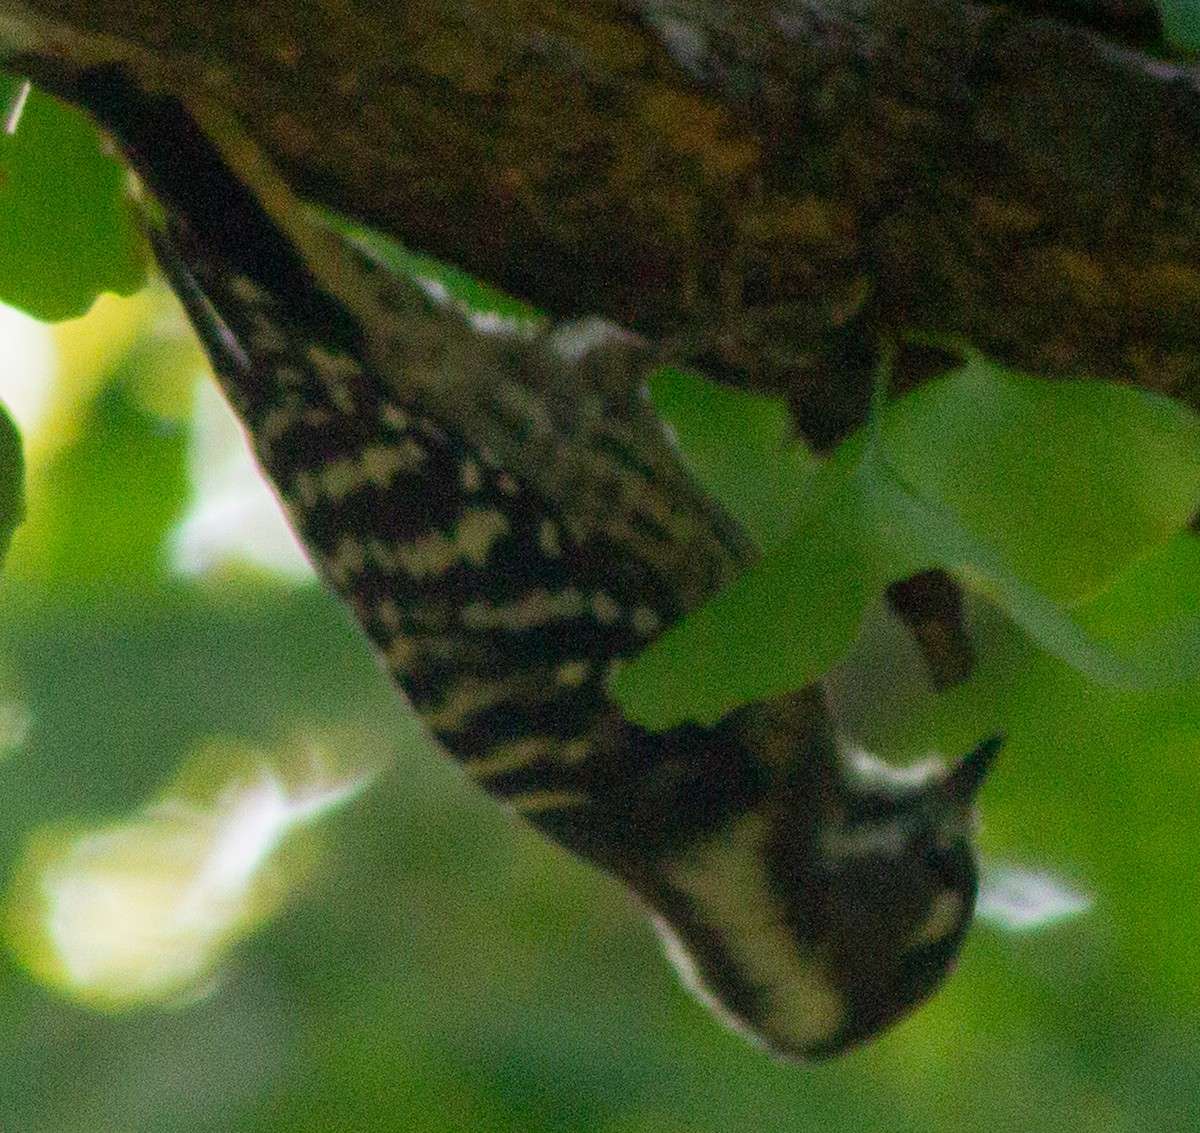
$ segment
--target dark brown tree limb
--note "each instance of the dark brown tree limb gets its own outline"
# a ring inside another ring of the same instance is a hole
[[[1134,382],[1200,405],[1200,96],[1196,73],[1155,60],[1087,29],[1040,17],[1037,0],[1019,9],[936,0],[818,3],[503,0],[214,5],[201,0],[2,0],[0,30],[26,50],[16,64],[54,87],[55,57],[72,65],[121,57],[162,88],[218,91],[304,195],[377,226],[557,314],[599,313],[673,345],[676,355],[721,377],[788,391],[805,435],[825,447],[861,417],[877,337],[914,332],[961,339],[1031,373],[1083,375]],[[1128,39],[1153,38],[1145,4],[1065,4],[1050,9],[1088,15]],[[901,388],[928,372],[913,356],[896,375]]]

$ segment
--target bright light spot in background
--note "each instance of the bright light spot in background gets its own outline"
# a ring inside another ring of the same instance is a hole
[[[201,575],[234,562],[249,563],[292,578],[312,578],[312,569],[284,517],[278,501],[258,472],[238,422],[212,381],[199,382],[192,422],[190,467],[194,496],[190,510],[172,535],[171,560],[175,570],[186,575]]]
[[[370,771],[335,773],[327,757],[310,749],[303,763],[251,753],[251,768],[228,779],[209,803],[196,802],[185,788],[127,821],[84,832],[42,831],[32,837],[10,898],[8,916],[10,941],[29,969],[44,982],[73,997],[102,1007],[119,1008],[200,994],[229,948],[247,935],[296,888],[307,871],[280,859],[279,852],[297,832],[356,795],[373,778]],[[200,766],[228,763],[226,751],[206,751]]]
[[[57,355],[50,327],[16,309],[0,304],[0,376],[0,397],[24,435],[35,432],[44,419],[50,402],[53,383],[57,369]]]
[[[1091,909],[1091,898],[1073,891],[1050,875],[1007,865],[985,863],[981,869],[981,880],[975,915],[996,927],[1013,932],[1030,932],[1078,916]]]
[[[106,383],[133,347],[146,334],[163,305],[162,295],[149,288],[128,299],[108,294],[99,296],[90,311],[80,318],[46,325],[19,311],[0,305],[0,398],[9,406],[20,429],[31,479],[45,460],[76,440],[80,418],[95,393]]]
[[[20,428],[32,478],[41,461],[73,438],[75,418],[113,365],[162,312],[161,299],[145,292],[131,301],[103,295],[89,314],[81,319],[51,326],[0,303],[0,398]],[[309,580],[313,573],[275,498],[256,469],[240,427],[207,373],[195,385],[190,461],[194,497],[192,506],[173,534],[169,550],[175,570],[194,577],[236,563],[249,564],[290,579]],[[64,384],[63,366],[71,371]]]
[[[0,698],[0,759],[20,748],[28,733],[31,721],[29,712],[25,705],[17,700]]]

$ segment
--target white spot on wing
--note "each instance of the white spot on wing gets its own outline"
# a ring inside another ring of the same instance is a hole
[[[592,606],[595,616],[601,624],[610,625],[616,622],[620,615],[620,607],[616,601],[603,591],[599,591],[593,596]]]
[[[417,652],[416,642],[411,637],[397,636],[390,641],[384,654],[384,659],[391,670],[398,672],[402,672],[408,668]]]
[[[376,613],[381,624],[391,633],[397,632],[403,623],[398,605],[392,597],[385,597],[376,604]]]
[[[394,403],[388,402],[382,406],[381,415],[384,423],[399,432],[406,432],[410,427],[410,419],[407,413]]]
[[[479,491],[482,485],[482,474],[479,464],[468,457],[462,461],[459,471],[460,486],[464,492],[471,493]]]
[[[311,470],[306,470],[297,473],[293,481],[292,490],[294,496],[301,506],[307,509],[314,508],[320,497],[320,489],[316,472]]]
[[[259,357],[282,354],[288,348],[288,338],[278,326],[264,315],[259,315],[254,318],[250,333],[250,350],[253,356]]]
[[[226,284],[230,292],[243,303],[252,307],[265,307],[271,304],[271,296],[263,289],[246,276],[238,274],[234,274],[227,279]]]
[[[553,763],[567,766],[581,762],[591,753],[591,743],[585,739],[564,741],[556,737],[544,736],[530,736],[496,746],[480,757],[465,761],[464,768],[475,779],[489,779],[539,763]]]
[[[487,681],[472,677],[458,681],[450,691],[441,704],[422,713],[427,725],[435,730],[457,731],[473,716],[484,710],[509,699],[513,691],[511,683],[506,681]]]
[[[656,612],[647,606],[639,606],[633,610],[631,617],[633,628],[640,636],[649,637],[657,633],[661,625],[661,620]]]
[[[558,324],[551,334],[549,340],[553,348],[568,362],[577,364],[594,351],[611,348],[615,343],[628,348],[642,342],[638,335],[608,320],[598,317],[590,316],[584,318]]]
[[[417,469],[426,457],[426,451],[410,437],[404,437],[392,444],[369,445],[353,457],[326,463],[319,470],[320,483],[325,495],[331,500],[338,501],[368,483],[385,489],[399,472]]]
[[[561,553],[561,542],[558,529],[555,523],[548,519],[543,519],[539,525],[538,538],[539,549],[548,557],[558,557]]]
[[[327,557],[327,570],[337,585],[344,587],[354,578],[362,573],[366,560],[363,544],[357,537],[345,534],[332,555]]]
[[[512,809],[522,814],[528,814],[572,807],[582,807],[588,803],[587,796],[577,791],[547,790],[513,796],[507,800]]]
[[[569,687],[577,687],[583,684],[587,677],[591,667],[589,662],[578,660],[559,665],[555,671],[555,679],[558,684]]]
[[[464,762],[465,769],[473,778],[488,779],[553,758],[557,742],[550,737],[533,736],[498,745],[481,757]]]
[[[344,413],[352,413],[355,407],[350,384],[361,377],[362,367],[356,359],[344,353],[329,351],[318,345],[311,345],[307,352],[308,359],[337,410]]]

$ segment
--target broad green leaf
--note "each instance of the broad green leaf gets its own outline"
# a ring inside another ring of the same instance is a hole
[[[798,504],[792,499],[791,529],[757,564],[709,602],[671,628],[614,678],[612,691],[632,719],[646,727],[664,728],[688,719],[711,724],[740,704],[802,687],[825,674],[851,647],[867,607],[890,579],[905,576],[936,562],[936,548],[920,536],[910,503],[893,479],[877,471],[873,448],[858,438],[848,444],[837,460],[814,469],[805,480],[806,494]],[[794,455],[782,452],[776,460],[794,462]],[[769,471],[762,482],[778,482]]]
[[[94,127],[80,114],[35,91],[30,96],[14,134],[0,134],[0,299],[46,321],[81,316],[102,291],[129,295],[145,283],[147,263],[127,205],[124,168],[105,150]]]
[[[786,409],[778,399],[723,387],[689,373],[665,368],[649,380],[649,391],[656,410],[674,432],[696,477],[762,547],[771,547],[789,529],[809,490],[820,463],[794,438]]]
[[[1091,637],[1113,655],[1120,658],[1137,679],[1122,682],[1128,687],[1153,687],[1181,683],[1200,677],[1200,539],[1190,532],[1182,531],[1114,578],[1108,587],[1072,612],[1074,621]]]
[[[1084,381],[1043,381],[1017,376],[972,357],[957,373],[921,388],[887,408],[884,414],[882,446],[885,460],[923,498],[945,506],[999,557],[1013,575],[1061,605],[1078,601],[1100,589],[1119,569],[1163,542],[1190,517],[1200,502],[1200,422],[1185,406],[1131,387]]]
[[[1200,676],[1200,623],[1185,592],[1137,625],[1114,623],[1112,614],[1120,599],[1098,597],[1096,608],[1066,609],[1009,568],[1004,558],[990,543],[977,537],[950,508],[903,485],[897,478],[885,498],[893,516],[920,536],[935,561],[987,595],[1042,648],[1097,683],[1137,689]],[[1144,562],[1131,567],[1121,584],[1131,592],[1146,591],[1138,572],[1159,567],[1196,568],[1191,577],[1191,589],[1200,588],[1200,560],[1185,554],[1159,564],[1159,556],[1151,553]],[[1173,648],[1171,657],[1159,656],[1163,647]],[[1176,537],[1186,543],[1196,541],[1183,533]]]
[[[687,719],[712,724],[736,705],[803,685],[824,673],[851,644],[868,601],[884,581],[863,545],[865,505],[860,484],[832,469],[814,478],[803,516],[789,535],[766,558],[710,601],[677,623],[616,675],[610,688],[629,718],[646,727],[658,730]]]
[[[1088,382],[1043,382],[1010,374],[972,357],[960,370],[893,403],[865,430],[844,443],[826,467],[802,481],[800,505],[774,490],[782,476],[771,464],[795,460],[768,414],[756,419],[764,442],[755,453],[756,475],[740,477],[724,468],[719,449],[745,434],[744,419],[722,434],[727,406],[720,395],[685,398],[699,418],[706,409],[714,418],[676,430],[693,466],[703,467],[711,489],[745,523],[766,516],[792,514],[790,531],[755,568],[678,624],[615,677],[612,690],[632,720],[657,729],[688,719],[711,723],[737,705],[804,685],[826,673],[850,648],[866,607],[889,581],[937,564],[988,595],[1045,650],[1099,683],[1138,689],[1200,676],[1200,616],[1190,595],[1200,589],[1200,557],[1188,536],[1173,538],[1200,501],[1200,425],[1189,409],[1139,390]],[[1159,599],[1138,621],[1120,616],[1121,603],[1152,593]]]
[[[1043,648],[1098,683],[1134,689],[1200,676],[1200,630],[1186,593],[1159,600],[1152,616],[1122,622],[1115,615],[1123,593],[1146,592],[1159,569],[1187,570],[1189,538],[1176,535],[1200,500],[1200,424],[1188,408],[1137,389],[1090,382],[1045,382],[1016,376],[974,358],[957,373],[889,407],[882,436],[886,459],[877,470],[894,478],[893,497],[940,564],[989,596]],[[1173,557],[1160,554],[1169,540],[1176,544]],[[1200,586],[1200,569],[1192,575],[1192,588]]]

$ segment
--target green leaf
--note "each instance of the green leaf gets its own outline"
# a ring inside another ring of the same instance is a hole
[[[741,704],[797,689],[824,675],[851,648],[866,609],[889,581],[942,562],[939,552],[958,547],[924,534],[924,510],[878,459],[877,452],[861,432],[840,449],[835,459],[807,476],[807,494],[799,504],[792,500],[790,531],[754,566],[713,599],[677,623],[615,676],[610,689],[632,721],[659,730],[689,719],[710,725]]]
[[[0,299],[47,321],[78,317],[105,290],[127,295],[139,290],[146,280],[147,265],[142,243],[134,228],[124,190],[126,172],[113,157],[105,153],[99,135],[84,116],[35,91],[30,96],[14,135],[0,134]]]
[[[1123,682],[1127,687],[1160,687],[1197,679],[1200,670],[1200,539],[1188,531],[1181,531],[1120,575],[1103,591],[1073,613],[1081,628],[1113,655],[1121,659],[1132,676]]]
[[[679,386],[672,395],[698,418],[675,427],[693,468],[703,469],[706,486],[765,543],[773,523],[790,522],[791,529],[752,570],[677,624],[615,676],[611,689],[631,720],[658,729],[689,719],[709,724],[740,704],[802,686],[826,673],[852,645],[865,610],[889,581],[938,564],[989,596],[1045,650],[1100,684],[1143,688],[1200,677],[1200,554],[1195,540],[1177,533],[1200,502],[1200,423],[1188,408],[1140,390],[1090,382],[1047,382],[1023,378],[971,357],[961,369],[887,406],[869,428],[849,439],[818,472],[781,469],[796,457],[782,441],[787,429],[762,408],[739,406],[724,392]]]
[[[1095,615],[1065,609],[1011,569],[990,543],[976,537],[954,512],[929,497],[918,494],[897,480],[886,500],[896,519],[921,532],[921,539],[935,561],[986,594],[1044,650],[1098,683],[1132,689],[1153,687],[1165,681],[1184,680],[1200,674],[1200,622],[1192,617],[1190,603],[1176,601],[1174,614],[1190,624],[1173,624],[1170,613],[1149,621],[1151,635],[1134,633],[1105,621],[1104,612],[1113,606],[1102,601]],[[1157,655],[1153,636],[1180,645],[1187,631],[1199,634],[1188,649],[1180,649],[1167,664]],[[1129,585],[1137,589],[1136,571],[1130,571]],[[1199,572],[1190,580],[1193,589],[1200,580]]]
[[[794,437],[782,400],[722,387],[697,376],[670,368],[660,371],[647,383],[656,410],[675,433],[690,468],[706,491],[716,498],[761,546],[772,548],[767,558],[706,605],[678,623],[615,676],[611,688],[629,718],[650,728],[665,728],[686,719],[714,722],[735,705],[808,682],[824,671],[853,638],[873,583],[856,567],[861,556],[859,487],[837,470],[826,468]],[[797,577],[819,580],[811,590],[792,585]],[[793,644],[787,651],[762,645],[783,638]]]
[[[1163,541],[1188,520],[1200,501],[1200,423],[1187,407],[1135,388],[1085,381],[1041,381],[1012,374],[975,357],[950,377],[924,386],[890,406],[884,413],[882,446],[885,460],[920,497],[944,505],[997,554],[1012,574],[1060,604],[1074,603],[1099,590],[1123,567]]]
[[[770,555],[711,600],[680,621],[616,674],[610,688],[630,720],[652,729],[663,729],[687,719],[712,724],[737,705],[805,684],[826,672],[853,640],[866,605],[882,581],[865,554],[861,539],[865,507],[859,484],[835,471],[826,470],[813,480],[803,518]]]
[[[1200,501],[1200,423],[1188,408],[1138,389],[1088,382],[1046,382],[1020,377],[973,358],[962,370],[901,400],[886,411],[879,475],[893,480],[890,498],[900,527],[909,526],[940,564],[992,598],[1039,646],[1096,682],[1134,689],[1200,677],[1200,629],[1185,581],[1178,590],[1155,595],[1151,588],[1191,567],[1190,538],[1178,533]],[[1139,615],[1128,603],[1136,592],[1149,604]],[[1191,590],[1200,582],[1199,569],[1191,577]]]
[[[770,547],[787,531],[810,489],[820,463],[803,445],[795,441],[787,411],[781,400],[720,386],[693,374],[667,368],[656,373],[647,384],[657,412],[676,434],[691,469],[705,489],[718,500],[761,546]]]

